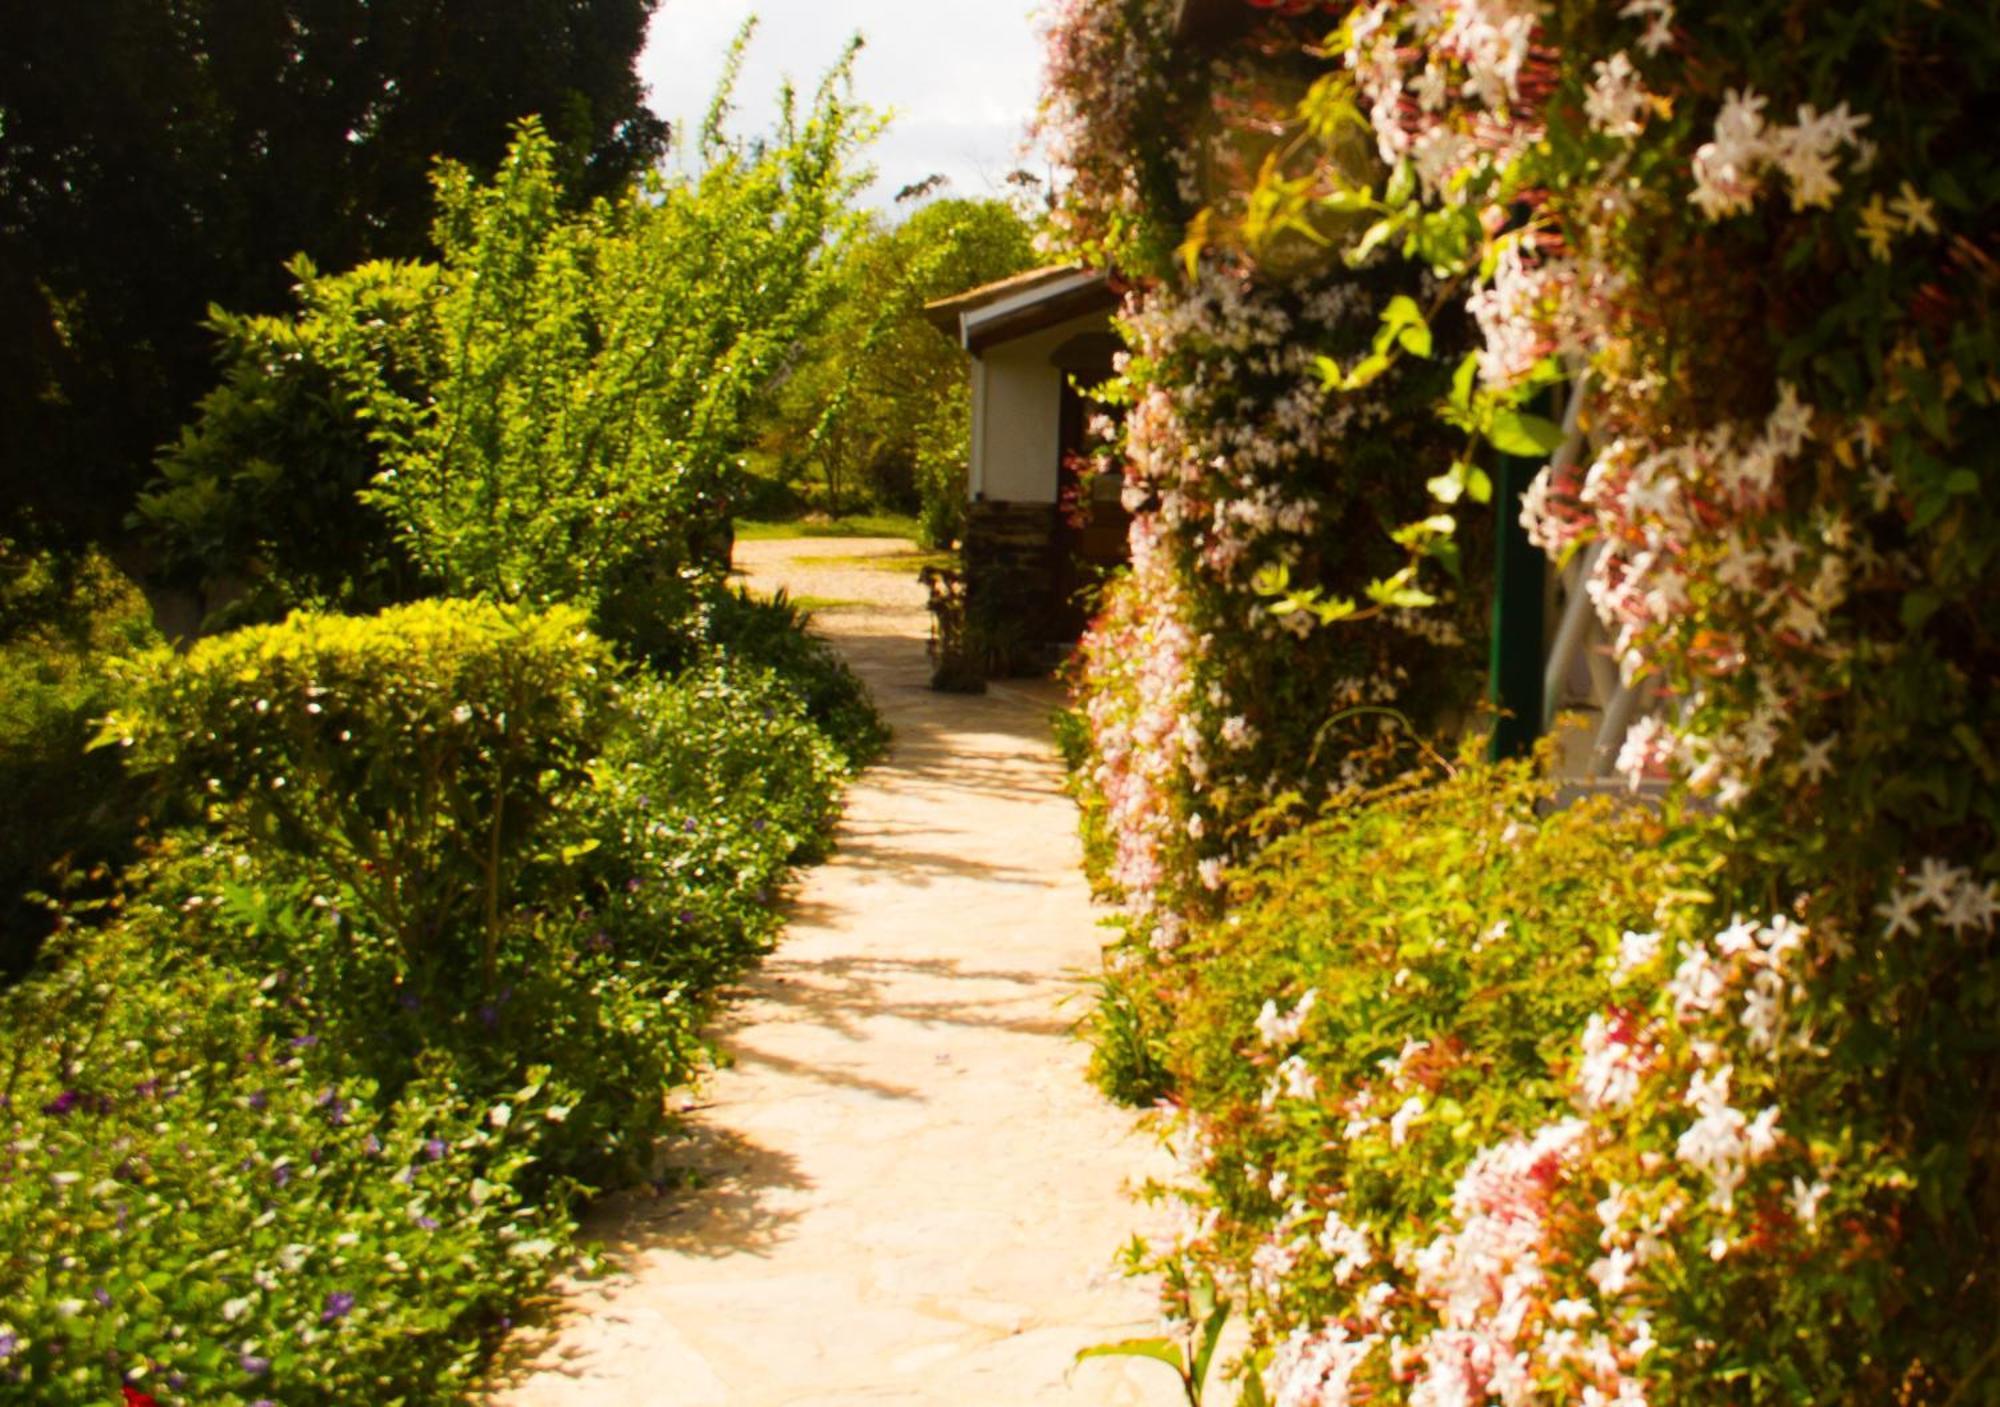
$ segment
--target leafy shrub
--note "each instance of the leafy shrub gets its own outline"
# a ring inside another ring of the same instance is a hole
[[[1229,915],[1197,927],[1180,964],[1128,967],[1133,999],[1167,1013],[1157,1038],[1171,1077],[1188,1182],[1179,1189],[1202,1229],[1168,1251],[1173,1283],[1235,1285],[1247,1299],[1253,1333],[1252,1361],[1267,1367],[1286,1336],[1347,1318],[1369,1284],[1388,1283],[1402,1305],[1422,1305],[1401,1268],[1452,1208],[1454,1187],[1479,1151],[1571,1112],[1577,1033],[1603,1008],[1624,932],[1654,929],[1662,894],[1702,895],[1702,828],[1598,798],[1543,816],[1551,794],[1522,765],[1468,769],[1432,788],[1385,797],[1277,840],[1232,884]]]
[[[25,970],[52,926],[49,910],[27,896],[59,888],[58,865],[79,879],[113,870],[129,855],[141,799],[115,756],[87,751],[97,720],[112,704],[102,665],[105,656],[143,648],[157,642],[149,611],[137,588],[99,554],[49,554],[0,540],[0,796],[7,798],[0,810],[0,982]]]
[[[809,615],[781,592],[772,598],[757,597],[740,590],[714,595],[708,603],[701,637],[725,659],[769,669],[800,696],[807,714],[854,767],[874,761],[887,745],[889,733],[862,683],[831,645],[809,633]]]
[[[183,656],[159,651],[124,665],[127,691],[104,733],[123,746],[132,765],[187,793],[208,795],[213,819],[254,854],[293,858],[343,883],[374,930],[398,947],[409,980],[423,993],[477,971],[489,995],[496,985],[501,933],[524,870],[547,861],[534,843],[559,791],[579,780],[611,724],[615,690],[610,653],[566,607],[542,613],[470,602],[434,601],[392,609],[369,619],[299,613],[283,623],[204,640]]]
[[[413,599],[428,585],[380,511],[360,499],[380,470],[379,455],[353,373],[363,361],[387,384],[421,396],[435,373],[439,354],[438,269],[410,262],[371,262],[339,276],[323,276],[303,258],[293,265],[301,311],[289,319],[211,311],[209,326],[217,341],[223,380],[200,402],[195,419],[158,458],[159,476],[139,498],[136,517],[161,549],[166,571],[241,594],[219,616],[233,624],[281,618],[288,609],[310,605],[366,612]]]
[[[131,1382],[171,1407],[268,1401],[334,1404],[392,1394],[404,1401],[454,1401],[467,1391],[509,1307],[542,1283],[566,1246],[570,1223],[561,1195],[528,1202],[519,1187],[537,1129],[563,1113],[537,1081],[485,1098],[431,1072],[390,1098],[364,1076],[368,1034],[339,1042],[299,1030],[287,988],[207,957],[179,904],[141,904],[117,927],[64,945],[54,968],[0,997],[0,1028],[7,1030],[0,1172],[0,1396],[59,1407],[100,1407]]]
[[[691,671],[678,680],[640,683],[625,698],[627,720],[592,767],[590,786],[573,798],[564,831],[581,875],[589,945],[615,954],[647,988],[705,996],[765,951],[780,922],[773,901],[791,866],[823,855],[848,765],[807,718],[796,696],[774,674],[745,666],[716,664]]]
[[[572,214],[563,207],[555,146],[538,120],[524,121],[490,184],[449,163],[437,175],[441,359],[421,395],[395,385],[361,352],[345,364],[373,425],[384,468],[366,497],[392,520],[412,556],[452,592],[531,602],[589,602],[603,583],[646,562],[715,575],[751,407],[831,295],[827,264],[838,234],[856,218],[846,203],[859,183],[848,162],[869,133],[868,118],[845,98],[846,62],[827,76],[804,113],[786,101],[771,137],[752,144],[723,137],[719,119],[700,129],[699,175],[652,174],[643,188]]]

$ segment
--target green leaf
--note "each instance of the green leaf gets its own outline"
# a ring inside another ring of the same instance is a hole
[[[1944,491],[1951,495],[1969,495],[1978,493],[1981,485],[1980,477],[1974,469],[1960,468],[1951,471],[1944,481]]]
[[[1452,377],[1449,404],[1451,408],[1462,413],[1470,413],[1474,382],[1478,367],[1478,357],[1476,353],[1468,353],[1461,360]]]
[[[1367,386],[1388,370],[1392,364],[1391,360],[1386,354],[1376,353],[1362,359],[1344,376],[1340,385],[1341,390],[1353,390]]]
[[[1485,434],[1488,441],[1501,452],[1523,458],[1539,458],[1552,453],[1560,444],[1563,437],[1561,427],[1549,419],[1510,409],[1502,409],[1495,412]]]
[[[1167,1364],[1185,1381],[1187,1377],[1180,1348],[1173,1340],[1165,1338],[1127,1339],[1126,1340],[1087,1347],[1077,1352],[1072,1364],[1099,1357],[1136,1357],[1153,1359]]]
[[[1206,1383],[1210,1363],[1230,1313],[1230,1305],[1226,1300],[1216,1304],[1203,1322],[1198,1348],[1195,1352],[1189,1375],[1197,1389]]]
[[[1904,597],[1899,610],[1900,619],[1905,628],[1911,631],[1920,630],[1928,620],[1941,606],[1942,602],[1935,592],[1919,590],[1910,593]]]
[[[1387,217],[1373,224],[1345,257],[1350,266],[1360,265],[1383,243],[1397,231],[1400,221],[1395,217]]]

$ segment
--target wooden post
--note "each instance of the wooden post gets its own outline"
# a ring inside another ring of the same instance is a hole
[[[1521,497],[1540,468],[1538,462],[1502,455],[1494,499],[1498,514],[1494,600],[1489,673],[1489,698],[1498,711],[1488,755],[1495,761],[1528,755],[1542,730],[1544,657],[1545,557],[1530,541],[1520,521]]]

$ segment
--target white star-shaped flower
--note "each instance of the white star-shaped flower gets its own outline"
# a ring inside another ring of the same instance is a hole
[[[1990,882],[1983,885],[1967,878],[1956,891],[1943,920],[1957,933],[1973,927],[1992,932],[1996,917],[2000,917],[2000,887]]]
[[[1936,857],[1926,857],[1921,863],[1917,874],[1912,881],[1912,890],[1917,904],[1930,906],[1942,912],[1949,909],[1956,891],[1967,876],[1964,871]]]
[[[1880,262],[1889,262],[1893,256],[1893,242],[1903,228],[1902,221],[1884,204],[1879,192],[1870,197],[1859,213],[1859,231],[1872,256]]]
[[[1839,734],[1832,734],[1819,742],[1805,744],[1798,766],[1798,771],[1801,778],[1809,782],[1818,783],[1834,771],[1832,755]]]
[[[1920,905],[1919,899],[1909,890],[1900,890],[1891,894],[1887,902],[1875,906],[1874,912],[1885,921],[1884,937],[1892,938],[1903,932],[1915,937],[1919,930],[1917,915]]]
[[[1769,546],[1764,549],[1766,559],[1775,570],[1781,573],[1790,573],[1793,569],[1803,551],[1802,545],[1792,538],[1784,529],[1780,528],[1774,535]]]
[[[1901,218],[1905,230],[1911,233],[1937,234],[1939,230],[1935,218],[1934,202],[1921,196],[1910,182],[1903,181],[1898,195],[1890,204],[1890,209]]]
[[[1872,508],[1878,512],[1883,511],[1897,494],[1898,486],[1895,475],[1886,468],[1871,465],[1867,472],[1865,484]]]

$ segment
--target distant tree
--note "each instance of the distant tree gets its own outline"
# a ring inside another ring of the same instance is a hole
[[[839,298],[826,323],[798,359],[778,399],[767,442],[784,461],[823,484],[828,510],[839,513],[865,492],[888,506],[920,509],[935,536],[949,537],[956,520],[943,503],[962,491],[967,389],[963,354],[923,319],[924,303],[1033,267],[1033,229],[1014,206],[1003,200],[940,199],[920,206],[898,225],[878,220],[849,245],[841,266]],[[958,489],[947,482],[956,463]]]
[[[554,140],[567,189],[579,200],[619,190],[663,152],[666,127],[646,109],[634,67],[656,0],[96,0],[89,4],[12,4],[0,53],[0,509],[35,504],[81,535],[115,532],[158,446],[169,439],[214,378],[204,317],[211,304],[254,314],[284,307],[292,280],[285,264],[303,250],[326,268],[425,253],[433,206],[428,174],[438,155],[493,171],[519,118],[538,113]]]

